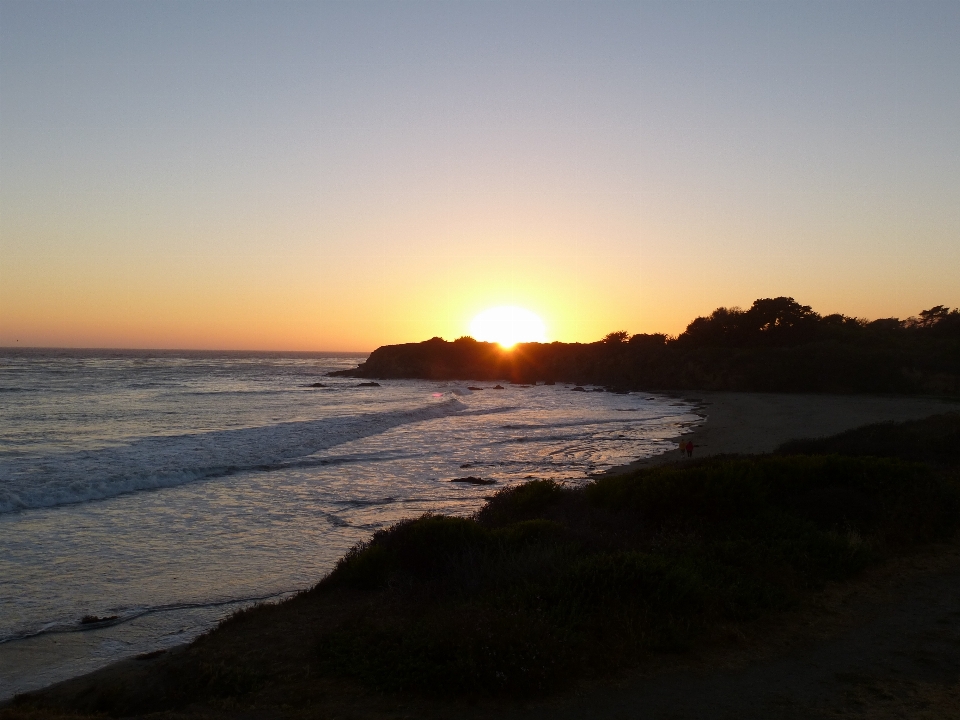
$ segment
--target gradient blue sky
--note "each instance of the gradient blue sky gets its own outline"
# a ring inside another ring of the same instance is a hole
[[[960,306],[960,2],[393,2],[387,3],[199,2],[8,2],[0,1],[0,345],[333,349],[372,349],[380,344],[464,335],[473,315],[491,305],[518,304],[543,316],[551,339],[590,341],[612,330],[680,332],[689,320],[720,305],[748,305],[756,297],[790,295],[824,313],[905,317],[938,303]]]

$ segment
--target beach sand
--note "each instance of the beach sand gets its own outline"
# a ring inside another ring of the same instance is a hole
[[[842,395],[719,392],[705,392],[680,396],[685,400],[697,404],[695,412],[705,420],[690,427],[691,431],[674,439],[678,442],[681,437],[694,443],[694,458],[725,454],[770,453],[784,442],[795,439],[824,437],[872,423],[918,419],[941,413],[960,411],[960,401],[936,398],[891,396]],[[618,474],[637,468],[679,461],[681,457],[678,450],[671,451],[612,469],[602,474]]]

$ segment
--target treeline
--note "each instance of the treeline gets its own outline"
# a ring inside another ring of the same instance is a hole
[[[710,316],[695,318],[681,335],[612,333],[595,343],[524,343],[506,351],[498,345],[463,337],[449,343],[438,337],[424,342],[380,347],[357,369],[340,374],[368,378],[402,378],[480,380],[502,380],[516,383],[557,382],[601,385],[616,390],[673,390],[688,389],[799,392],[858,392],[960,394],[960,310],[937,306],[905,320],[890,318],[870,321],[838,314],[823,316],[787,297],[759,299],[748,309],[718,308]]]

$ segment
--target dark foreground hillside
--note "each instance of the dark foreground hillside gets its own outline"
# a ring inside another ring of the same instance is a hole
[[[595,343],[524,343],[506,351],[493,343],[478,342],[467,337],[450,342],[437,338],[423,342],[380,347],[358,369],[338,374],[367,378],[403,378],[481,380],[504,380],[518,383],[559,382],[603,385],[613,389],[662,390],[680,389],[799,392],[960,394],[960,311],[938,306],[907,320],[887,319],[868,321],[840,315],[823,316],[789,298],[758,299],[749,310],[720,308],[708,317],[697,318],[675,339],[662,334],[632,335],[618,331]]]
[[[121,716],[163,712],[169,717],[196,716],[350,715],[363,703],[392,708],[416,698],[445,703],[499,698],[506,702],[539,697],[698,645],[717,626],[735,626],[798,605],[829,582],[852,578],[864,569],[929,542],[953,536],[960,518],[957,438],[960,415],[952,414],[897,425],[887,424],[782,449],[781,454],[713,458],[598,479],[580,488],[540,480],[498,492],[472,519],[429,515],[399,523],[353,549],[318,586],[284,603],[242,611],[184,649],[134,660],[47,691],[20,697],[0,718],[51,717],[62,711]],[[916,463],[916,437],[947,450]]]

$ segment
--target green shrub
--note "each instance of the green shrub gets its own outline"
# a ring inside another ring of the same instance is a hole
[[[927,467],[894,460],[832,456],[792,456],[713,460],[682,469],[659,468],[632,475],[600,479],[586,490],[589,501],[598,507],[626,509],[640,517],[649,530],[675,525],[708,532],[735,522],[755,522],[772,511],[815,522],[821,529],[857,532],[907,540],[934,539],[950,529],[957,506],[957,493],[935,477]]]
[[[657,468],[600,479],[582,489],[565,489],[555,482],[539,481],[500,491],[472,520],[427,515],[379,532],[369,544],[358,546],[339,564],[329,581],[357,588],[391,587],[388,611],[375,620],[367,616],[319,637],[317,655],[326,672],[351,676],[384,690],[411,689],[439,694],[535,693],[559,686],[573,676],[632,663],[643,649],[686,648],[712,622],[748,619],[771,609],[788,607],[827,581],[853,576],[893,546],[943,537],[956,527],[960,505],[954,486],[924,466],[889,459],[828,456],[772,456],[709,459],[679,468]]]
[[[477,514],[477,519],[482,523],[489,526],[504,525],[538,517],[548,508],[563,498],[564,492],[562,484],[552,480],[534,480],[514,487],[503,489],[496,493]]]
[[[947,413],[918,420],[901,423],[888,422],[869,425],[847,431],[828,438],[792,440],[780,446],[775,452],[782,455],[802,454],[809,455],[837,454],[851,456],[871,456],[893,458],[916,462],[931,462],[956,465],[960,462],[960,413]]]
[[[399,627],[377,627],[370,622],[363,622],[322,635],[317,641],[317,652],[323,671],[352,676],[380,691],[416,691],[439,695],[474,695],[494,693],[524,695],[556,688],[571,670],[568,650],[559,643],[555,630],[534,615],[506,612],[492,612],[488,606],[468,605],[457,609],[454,616],[447,608],[434,610],[442,619],[433,615]]]

